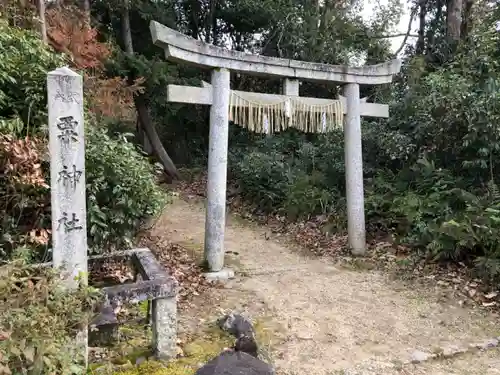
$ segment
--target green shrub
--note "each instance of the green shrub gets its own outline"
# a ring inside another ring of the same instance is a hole
[[[291,173],[290,166],[286,164],[285,157],[279,153],[271,151],[266,153],[253,150],[242,155],[240,160],[232,165],[232,170],[234,178],[238,180],[242,189],[243,195],[257,204],[259,208],[268,211],[281,207],[286,198],[287,191],[290,184]]]
[[[386,172],[377,174],[366,195],[367,222],[385,231],[392,232],[399,241],[421,250],[432,261],[463,261],[473,266],[480,276],[493,282],[500,281],[500,193],[495,184],[490,183],[487,190],[479,189],[471,193],[464,188],[462,179],[452,176],[448,171],[435,168],[434,163],[422,159],[414,167],[397,175]]]
[[[18,135],[23,134],[46,123],[47,114],[46,109],[46,78],[49,71],[64,65],[63,56],[55,53],[41,41],[38,35],[31,31],[9,26],[4,20],[0,20],[0,121],[20,116],[24,125],[0,122],[0,131],[16,130]]]
[[[251,147],[245,147],[244,143],[240,141],[239,147],[230,154],[230,165],[232,176],[239,182],[243,195],[254,202],[261,209],[267,212],[278,212],[286,214],[291,219],[332,212],[341,204],[339,191],[343,188],[344,183],[343,170],[343,146],[336,143],[341,133],[337,132],[326,135],[313,136],[312,141],[308,141],[305,135],[294,131],[288,131],[281,134],[263,138],[254,142]]]
[[[323,214],[332,212],[335,207],[338,200],[338,195],[328,190],[325,185],[325,177],[321,172],[315,171],[308,174],[298,171],[291,182],[283,206],[284,213],[291,219],[318,214]]]
[[[33,268],[21,262],[13,262],[0,267],[0,297],[3,302],[0,306],[0,373],[10,374],[43,375],[52,374],[63,375],[84,374],[85,370],[82,364],[84,359],[75,342],[76,335],[90,319],[101,296],[95,289],[84,288],[74,291],[61,289],[59,275],[50,268]]]
[[[46,183],[49,179],[49,166],[42,156],[46,141],[42,132],[35,137],[21,138],[46,123],[46,76],[49,71],[64,65],[64,57],[53,52],[33,32],[12,27],[0,19],[0,132],[8,136],[1,139],[0,160],[0,172],[4,178],[0,182],[0,208],[1,220],[0,257],[7,260],[17,246],[28,244],[31,249],[37,249],[31,256],[32,261],[46,260],[47,250],[50,240],[47,234],[50,227],[50,192]],[[91,251],[96,252],[129,245],[142,222],[160,211],[165,201],[165,195],[157,185],[153,167],[124,137],[110,137],[108,129],[87,125],[86,156],[87,196],[89,243]]]
[[[149,162],[124,135],[117,137],[110,137],[105,130],[97,126],[89,125],[87,129],[86,152],[87,199],[89,242],[89,246],[92,252],[100,252],[106,249],[113,249],[130,245],[142,223],[149,218],[158,214],[166,203],[167,195],[157,184],[154,168]]]
[[[432,232],[432,239],[427,246],[429,250],[436,259],[452,259],[457,260],[477,258],[478,264],[485,264],[488,259],[500,260],[500,194],[496,185],[490,184],[488,192],[481,196],[457,189],[457,193],[465,205],[465,209],[457,212],[439,226],[434,228]],[[500,269],[493,272],[490,276],[496,277],[500,276]]]

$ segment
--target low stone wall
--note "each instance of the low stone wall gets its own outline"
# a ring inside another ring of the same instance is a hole
[[[147,247],[114,253],[109,255],[89,258],[89,269],[96,265],[96,263],[130,261],[137,272],[137,279],[132,283],[109,286],[101,288],[105,296],[105,302],[99,313],[91,323],[90,334],[91,341],[102,342],[116,337],[118,328],[120,323],[115,313],[118,307],[125,303],[138,303],[144,301],[150,301],[151,305],[151,322],[153,334],[152,343],[156,356],[161,359],[169,359],[175,357],[176,353],[177,325],[177,297],[179,286],[175,278],[168,274],[164,268],[156,259],[153,253]]]

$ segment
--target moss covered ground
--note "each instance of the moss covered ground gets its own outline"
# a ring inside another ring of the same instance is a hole
[[[191,375],[202,365],[217,355],[226,348],[232,346],[234,342],[234,338],[223,332],[214,324],[210,324],[201,331],[191,336],[189,341],[181,345],[180,355],[175,359],[169,362],[158,361],[153,358],[148,344],[144,339],[146,335],[143,331],[138,331],[134,337],[132,327],[124,327],[129,339],[127,343],[119,342],[114,350],[115,356],[106,363],[96,363],[91,366],[90,374],[97,375]],[[272,332],[267,327],[265,320],[259,320],[254,323],[259,344],[265,357],[270,356],[268,351],[272,338]],[[117,356],[118,352],[122,356]],[[137,347],[132,348],[133,344]]]

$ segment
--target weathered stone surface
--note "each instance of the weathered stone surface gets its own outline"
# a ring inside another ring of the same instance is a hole
[[[342,83],[375,84],[391,83],[393,75],[399,72],[401,65],[400,60],[393,60],[389,62],[370,66],[356,67],[323,64],[256,55],[221,48],[196,40],[156,22],[152,21],[150,25],[150,30],[154,44],[165,49],[167,58],[172,61],[177,61],[209,68],[224,68],[250,74],[287,77],[312,81],[326,81]]]
[[[134,264],[138,271],[145,280],[154,280],[163,279],[169,275],[166,272],[164,267],[159,263],[153,253],[149,249],[145,248],[140,248],[131,250],[133,253],[132,260]]]
[[[176,341],[177,335],[177,302],[175,297],[168,298],[164,298],[154,299],[152,302],[152,313],[153,347],[158,358],[167,360],[175,357],[177,353]]]
[[[230,72],[225,69],[217,69],[212,71],[212,105],[210,111],[209,145],[207,191],[207,204],[205,230],[204,257],[208,265],[210,272],[218,272],[222,270],[224,266],[224,238],[226,207],[227,163],[228,147],[229,117],[230,91]]]
[[[207,363],[196,371],[196,375],[274,375],[275,373],[274,369],[269,365],[263,361],[246,353],[238,351],[225,351]]]
[[[119,324],[114,314],[113,309],[120,306],[124,303],[136,303],[147,300],[152,301],[152,311],[151,316],[153,332],[152,345],[158,358],[167,359],[175,357],[177,350],[176,346],[177,330],[177,295],[179,287],[178,282],[166,272],[165,268],[157,261],[153,253],[146,248],[118,252],[113,255],[92,257],[90,262],[105,262],[111,259],[119,261],[131,261],[139,274],[135,283],[117,285],[101,288],[105,295],[106,301],[98,316],[94,319],[93,324],[99,329],[105,332],[110,329],[112,334],[113,325]],[[96,332],[97,339],[103,339]]]
[[[225,268],[217,272],[208,272],[203,274],[204,277],[210,282],[221,282],[229,280],[235,277],[235,274],[233,270],[228,268]]]
[[[179,287],[177,280],[168,274],[165,269],[156,259],[153,253],[148,248],[139,248],[113,254],[107,257],[108,261],[110,259],[125,261],[130,259],[140,275],[135,283],[117,285],[101,288],[106,296],[108,303],[113,306],[126,302],[135,303],[147,300],[152,300],[158,298],[176,297]],[[91,262],[104,261],[105,257],[92,257]]]
[[[135,364],[138,366],[145,362],[146,360],[147,362],[147,358],[145,357],[140,357],[136,359]]]
[[[496,338],[492,338],[483,342],[471,344],[470,347],[475,348],[481,350],[485,350],[497,347],[498,346],[500,341]]]
[[[348,242],[353,255],[364,255],[366,243],[364,203],[363,168],[360,107],[360,98],[359,85],[351,83],[346,85],[344,91],[347,98],[347,114],[344,125],[345,170],[348,225]]]
[[[432,354],[417,350],[415,350],[411,355],[411,363],[418,363],[426,361],[432,359],[436,357],[434,354]]]
[[[119,322],[111,306],[105,306],[100,310],[100,314],[95,317],[90,323],[89,328],[89,346],[106,346],[111,344],[118,339],[118,326]]]
[[[229,70],[259,75],[278,76],[285,79],[284,93],[288,96],[299,96],[299,80],[347,83],[347,98],[343,98],[347,108],[347,119],[345,128],[346,148],[346,173],[347,187],[349,244],[355,254],[362,255],[365,251],[365,233],[360,119],[362,106],[384,118],[386,113],[375,104],[363,103],[359,96],[359,84],[383,84],[391,82],[394,74],[398,73],[401,67],[401,61],[397,59],[386,63],[361,67],[340,66],[255,55],[220,48],[189,37],[154,21],[150,22],[150,30],[154,44],[164,48],[167,59],[212,69],[212,86],[200,88],[173,86],[168,87],[168,100],[211,105],[210,124],[207,193],[207,209],[205,235],[205,258],[211,272],[219,272],[224,267],[224,240],[227,158],[228,113],[230,98]],[[308,98],[313,101],[321,99]],[[265,94],[256,93],[259,97]],[[268,101],[272,97],[267,95]]]
[[[101,289],[105,294],[109,303],[113,306],[118,306],[124,302],[136,303],[157,298],[163,298],[176,296],[177,290],[177,283],[172,277],[167,277],[163,279],[149,280],[134,283],[105,287]]]
[[[452,345],[445,347],[440,348],[439,353],[435,354],[432,354],[417,350],[412,353],[410,361],[405,363],[418,363],[430,360],[437,358],[449,358],[453,357],[467,353],[473,352],[476,350],[486,350],[494,348],[500,346],[500,338],[493,338],[477,343],[472,343],[465,347],[457,345]]]
[[[205,85],[201,87],[174,85],[167,85],[167,101],[172,102],[208,105],[212,105],[212,92],[211,85]],[[362,117],[389,118],[389,106],[385,104],[373,103],[367,103],[366,99],[360,99],[360,114]],[[272,94],[257,92],[250,92],[231,90],[239,96],[247,98],[251,102],[282,102],[284,98],[283,95]],[[321,106],[330,103],[330,99],[307,97],[301,97],[297,100],[307,106],[314,105]],[[339,95],[338,100],[341,101],[344,114],[346,114],[347,106],[347,97]],[[241,105],[245,106],[247,105],[244,101]]]
[[[86,207],[85,158],[83,101],[83,81],[81,76],[64,66],[48,73],[47,80],[50,169],[52,234],[52,250],[53,266],[60,269],[64,284],[67,288],[77,288],[79,283],[87,284],[87,240]],[[88,331],[85,329],[77,333],[76,341],[81,350],[86,366],[88,355]]]
[[[49,139],[52,231],[53,259],[53,266],[61,269],[65,284],[69,287],[76,288],[78,284],[76,278],[80,276],[86,283],[87,263],[86,189],[85,176],[85,158],[83,100],[83,84],[82,77],[68,68],[64,67],[48,73],[47,80]]]
[[[217,320],[217,324],[221,330],[229,333],[235,337],[239,337],[242,335],[250,335],[254,334],[254,329],[252,324],[250,321],[240,314],[234,313],[230,313],[221,318]]]
[[[256,339],[254,335],[243,335],[239,337],[238,337],[234,345],[234,350],[237,351],[244,352],[256,358],[258,358],[259,354],[259,348]]]
[[[234,346],[234,351],[241,351],[258,358],[259,349],[255,335],[255,331],[251,322],[240,314],[235,313],[231,313],[226,315],[217,321],[218,326],[223,330],[233,335],[236,339]]]
[[[469,350],[468,349],[456,345],[453,345],[443,348],[442,352],[442,356],[447,358],[456,356],[457,355],[465,353]]]

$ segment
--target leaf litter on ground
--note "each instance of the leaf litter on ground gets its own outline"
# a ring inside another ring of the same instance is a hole
[[[349,253],[347,243],[347,235],[343,233],[334,233],[325,229],[329,223],[329,218],[325,215],[312,216],[307,220],[289,221],[285,216],[276,214],[267,214],[256,209],[254,205],[250,204],[234,193],[238,191],[237,186],[229,180],[227,203],[233,213],[245,219],[267,227],[270,236],[286,237],[317,255],[332,257],[341,264],[353,266],[353,268],[376,269],[387,271],[409,282],[413,282],[428,287],[439,287],[447,291],[447,298],[452,297],[460,305],[480,306],[484,308],[497,310],[500,306],[500,292],[497,287],[490,285],[472,274],[469,267],[462,262],[442,264],[431,262],[420,256],[407,246],[397,243],[387,236],[378,235],[369,240],[367,256],[361,259],[353,257]],[[198,199],[206,197],[206,188],[207,176],[206,171],[195,175],[191,175],[188,181],[178,181],[174,187],[184,199]]]

